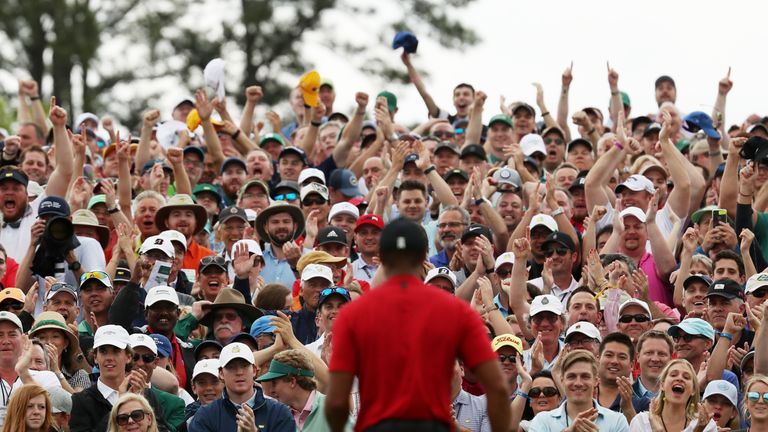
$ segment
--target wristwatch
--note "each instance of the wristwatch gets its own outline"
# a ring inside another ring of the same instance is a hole
[[[58,372],[56,375],[59,380],[62,381],[60,380],[65,380],[66,378],[62,372]]]
[[[81,263],[78,261],[74,261],[73,263],[69,264],[68,269],[74,272],[77,271],[81,269]]]
[[[564,210],[562,206],[560,206],[551,213],[551,215],[553,218],[559,215],[564,213]]]

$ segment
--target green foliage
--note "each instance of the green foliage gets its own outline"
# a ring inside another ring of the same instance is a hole
[[[10,107],[8,101],[5,97],[0,97],[0,127],[4,128],[10,131],[11,124],[15,121],[15,115],[14,111]]]

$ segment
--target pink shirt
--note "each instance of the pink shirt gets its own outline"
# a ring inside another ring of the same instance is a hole
[[[651,300],[657,302],[667,305],[672,305],[673,300],[672,295],[671,284],[667,281],[662,280],[657,273],[656,265],[652,254],[646,252],[639,261],[638,267],[644,271],[648,278],[649,288],[648,295]]]
[[[301,411],[299,411],[292,409],[291,410],[298,430],[302,430],[305,422],[309,416],[312,410],[316,393],[317,392],[313,390],[310,394],[304,407]]]

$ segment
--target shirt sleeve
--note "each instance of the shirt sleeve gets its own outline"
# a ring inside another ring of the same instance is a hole
[[[353,327],[351,324],[354,320],[352,313],[355,310],[350,310],[349,306],[343,309],[334,322],[333,337],[333,348],[329,368],[329,372],[339,372],[358,373],[358,352],[353,333]]]
[[[458,311],[457,316],[465,316],[464,320],[457,320],[457,322],[463,322],[465,326],[462,332],[462,339],[460,342],[460,355],[467,368],[473,369],[480,364],[486,361],[495,360],[495,355],[488,340],[486,329],[481,320],[479,315],[465,303],[456,299]]]

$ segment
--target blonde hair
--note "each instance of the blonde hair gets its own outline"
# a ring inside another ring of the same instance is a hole
[[[40,430],[44,431],[48,431],[52,422],[52,403],[47,391],[42,387],[36,384],[25,384],[13,392],[6,409],[5,421],[2,432],[24,432],[27,430],[26,421],[26,414],[27,406],[30,400],[41,395],[45,396],[46,411],[43,424],[41,426]]]
[[[556,372],[558,376],[561,376],[576,363],[585,362],[590,364],[593,375],[597,378],[598,372],[598,361],[593,353],[583,349],[577,349],[566,354],[565,357],[561,358],[556,367]]]
[[[153,410],[148,401],[141,395],[129,392],[122,395],[112,409],[109,417],[108,432],[119,432],[119,427],[117,424],[117,418],[120,407],[126,403],[134,401],[139,403],[145,413],[150,419],[150,423],[147,432],[159,432],[155,415]]]
[[[687,402],[685,412],[687,423],[696,417],[698,410],[698,405],[700,401],[700,393],[698,380],[696,379],[697,374],[690,362],[684,359],[677,359],[670,362],[664,369],[659,377],[660,389],[659,393],[656,397],[657,405],[654,414],[661,416],[665,405],[665,397],[663,388],[663,384],[669,373],[670,369],[678,365],[682,365],[687,368],[692,377],[691,381],[693,386],[692,394]]]
[[[309,370],[314,372],[314,368],[312,362],[304,352],[292,349],[281,352],[275,355],[273,359],[279,362],[290,366],[299,369]],[[317,383],[313,377],[309,377],[297,375],[286,375],[285,379],[295,378],[298,386],[307,391],[317,390]]]
[[[749,379],[744,386],[744,391],[742,411],[742,415],[745,420],[750,418],[750,413],[748,407],[748,399],[747,394],[752,386],[757,383],[761,383],[768,386],[768,377],[764,375],[755,374]]]

